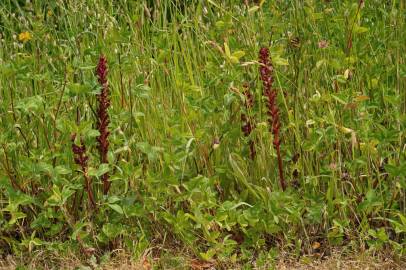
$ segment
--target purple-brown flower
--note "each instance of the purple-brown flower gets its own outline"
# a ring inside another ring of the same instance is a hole
[[[279,132],[281,124],[279,118],[279,110],[278,106],[276,102],[277,92],[272,88],[273,80],[273,67],[270,56],[268,48],[264,47],[260,49],[259,55],[260,69],[259,67],[260,75],[261,79],[263,83],[263,93],[267,100],[266,104],[268,117],[268,121],[271,133],[273,134],[273,144],[275,149],[277,153],[280,182],[282,189],[285,190],[286,188],[286,184],[283,173],[283,169],[282,158],[280,152],[280,145]]]
[[[74,159],[75,163],[81,167],[83,175],[84,175],[85,183],[85,188],[88,195],[89,200],[92,207],[95,208],[96,206],[92,188],[92,181],[89,175],[88,174],[88,164],[87,166],[88,157],[86,154],[86,148],[84,144],[82,139],[80,139],[80,145],[76,145],[75,142],[76,134],[71,135],[72,146],[71,144],[72,151],[74,155]]]
[[[108,71],[106,58],[102,55],[99,59],[99,62],[97,66],[96,72],[99,82],[101,86],[101,93],[97,96],[99,104],[97,114],[98,119],[97,126],[100,134],[97,138],[100,157],[101,163],[108,163],[107,156],[108,151],[109,143],[108,137],[110,133],[108,130],[109,120],[108,109],[110,105],[109,92],[109,88],[107,79],[107,75]],[[102,177],[103,187],[103,193],[106,194],[108,193],[110,187],[109,174],[105,173]]]

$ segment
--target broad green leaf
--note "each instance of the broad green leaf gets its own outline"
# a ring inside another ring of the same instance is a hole
[[[108,204],[108,206],[118,213],[120,214],[124,214],[124,212],[121,206],[117,204]]]
[[[288,66],[289,64],[288,60],[280,57],[277,57],[273,59],[273,63],[276,65],[283,66]]]
[[[104,224],[102,228],[103,233],[110,239],[114,239],[115,238],[124,232],[123,227],[123,225],[119,224],[118,224],[106,223],[108,224]]]
[[[68,168],[64,166],[60,165],[58,166],[56,166],[54,170],[55,170],[55,173],[59,175],[63,175],[70,174],[72,171]]]
[[[356,25],[354,25],[354,30],[353,28],[354,33],[359,34],[364,33],[370,30],[368,28]]]
[[[124,206],[124,211],[126,215],[126,216],[131,217],[135,216],[140,217],[142,217],[143,214],[145,214],[145,212],[142,205],[138,203],[136,203],[132,205],[128,205]]]
[[[236,51],[232,53],[232,56],[237,58],[238,60],[242,57],[245,56],[245,52],[240,50],[238,51]]]
[[[108,172],[109,172],[110,168],[109,169],[109,164],[103,163],[97,168],[98,169],[90,167],[88,172],[89,176],[101,177],[103,175]]]

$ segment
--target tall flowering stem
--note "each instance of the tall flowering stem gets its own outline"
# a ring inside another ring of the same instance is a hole
[[[99,104],[97,114],[98,119],[97,126],[100,134],[97,138],[100,157],[101,163],[108,163],[107,156],[108,151],[109,143],[108,137],[110,133],[108,130],[109,121],[108,110],[109,105],[110,107],[109,88],[107,78],[108,71],[106,58],[102,55],[99,59],[99,62],[97,66],[96,73],[100,84],[102,88],[100,94],[97,96]],[[102,177],[103,187],[103,193],[107,194],[110,188],[109,174],[105,173]]]
[[[261,79],[263,83],[263,95],[267,98],[266,104],[268,117],[268,121],[270,129],[273,135],[273,144],[277,154],[280,183],[282,190],[286,190],[286,184],[283,173],[283,168],[282,159],[280,151],[280,145],[279,132],[281,124],[279,118],[279,110],[278,106],[276,102],[277,93],[272,87],[274,79],[273,78],[273,67],[270,56],[268,48],[264,47],[260,49],[259,55],[260,69],[259,67],[260,75]]]
[[[253,122],[252,118],[247,115],[249,111],[253,109],[254,101],[253,96],[249,89],[248,84],[244,85],[244,92],[243,92],[245,100],[244,105],[247,113],[241,113],[242,131],[247,138],[251,133],[254,128],[255,128],[255,124]],[[249,142],[250,153],[250,157],[253,161],[254,160],[256,155],[255,144],[252,138]]]
[[[74,159],[75,163],[81,167],[83,175],[84,175],[85,183],[85,188],[91,205],[93,209],[97,206],[96,205],[93,193],[92,186],[92,181],[89,175],[88,174],[88,167],[87,160],[88,162],[88,157],[86,154],[86,148],[82,140],[81,141],[80,145],[76,145],[75,142],[76,134],[73,134],[71,138],[72,144],[71,148],[74,155]]]

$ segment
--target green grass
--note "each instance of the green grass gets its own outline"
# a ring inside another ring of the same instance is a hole
[[[115,249],[125,249],[136,261],[150,248],[150,257],[160,257],[172,250],[201,260],[212,261],[224,266],[231,262],[247,266],[275,261],[281,252],[295,257],[317,253],[325,254],[338,247],[349,253],[364,251],[374,254],[386,251],[399,260],[406,254],[406,153],[405,133],[406,119],[406,65],[404,53],[406,49],[406,3],[402,0],[385,1],[371,0],[360,5],[357,1],[267,0],[257,4],[253,1],[219,1],[215,0],[107,1],[85,0],[59,1],[30,1],[4,0],[0,2],[0,255],[33,253],[38,250],[65,255],[67,250],[99,259]],[[283,193],[279,185],[276,154],[272,144],[259,74],[258,53],[262,46],[270,46],[275,71],[273,88],[277,90],[281,125],[281,147],[284,174],[289,186]],[[99,90],[95,69],[101,53],[107,57],[109,69],[108,78],[111,96],[109,166],[101,165],[97,144],[97,94]],[[72,133],[80,134],[86,146],[97,209],[90,209],[81,168],[75,164],[71,146]],[[246,114],[255,121],[255,128],[248,138],[241,131],[241,113]],[[108,197],[103,195],[100,176],[108,170],[112,184]],[[243,90],[246,83],[254,97],[255,106],[246,112]],[[249,141],[254,141],[257,154],[254,160],[249,159]]]

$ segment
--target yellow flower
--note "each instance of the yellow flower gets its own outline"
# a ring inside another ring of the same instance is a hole
[[[24,43],[30,40],[31,40],[32,37],[31,34],[27,31],[20,33],[18,36],[19,41],[24,42]]]

